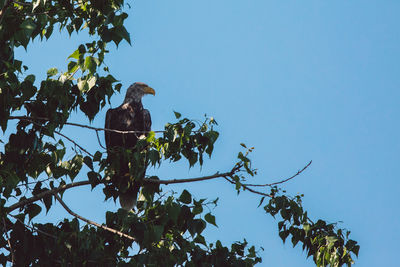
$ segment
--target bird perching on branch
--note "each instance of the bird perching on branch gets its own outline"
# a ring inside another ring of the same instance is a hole
[[[123,209],[130,210],[136,205],[137,197],[140,187],[140,182],[144,178],[147,167],[145,163],[136,161],[136,165],[131,157],[127,156],[126,149],[131,149],[132,153],[140,153],[142,149],[136,147],[138,140],[146,136],[151,129],[151,116],[148,110],[143,108],[142,101],[142,97],[147,94],[155,95],[154,89],[143,83],[136,82],[127,89],[126,95],[123,103],[118,107],[113,109],[109,109],[106,114],[105,128],[108,129],[123,131],[134,131],[137,133],[119,133],[105,130],[105,138],[108,155],[108,160],[112,166],[116,167],[115,175],[111,178],[119,190],[119,201]]]

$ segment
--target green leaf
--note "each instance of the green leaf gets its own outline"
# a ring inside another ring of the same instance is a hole
[[[205,218],[206,221],[211,224],[217,227],[215,219],[215,215],[214,217],[211,213],[207,213],[204,218]]]
[[[285,242],[285,241],[288,235],[289,235],[289,231],[281,231],[280,233],[279,231],[279,236],[280,236],[283,242],[284,244]]]
[[[47,29],[45,29],[45,33],[44,34],[47,40],[48,39],[49,39],[52,33],[54,28],[53,25],[49,25],[51,26],[47,27]]]
[[[21,85],[22,97],[21,99],[24,101],[29,99],[34,96],[37,90],[36,87],[33,86],[31,82],[24,81]]]
[[[114,32],[115,34],[123,39],[124,39],[130,44],[131,44],[130,35],[129,33],[124,26],[118,26],[114,28]],[[116,39],[114,39],[114,43],[115,41],[118,46],[119,41]]]
[[[177,203],[173,203],[169,206],[167,206],[167,210],[168,218],[174,222],[174,223],[178,223],[177,222],[181,208]]]
[[[293,247],[295,247],[299,241],[300,241],[298,236],[297,235],[293,235],[291,240],[293,245]]]
[[[36,25],[31,18],[27,18],[29,19],[26,19],[21,23],[20,28],[25,30],[25,33],[27,37],[30,37],[32,33],[36,27]]]
[[[106,78],[110,83],[114,83],[118,81],[119,80],[117,80],[110,74],[106,76]]]
[[[76,71],[79,67],[80,66],[76,63],[78,62],[72,61],[71,60],[68,64],[68,73],[72,73]]]
[[[154,131],[150,131],[147,136],[146,139],[147,143],[148,141],[149,143],[154,141],[155,139],[155,133]]]
[[[92,188],[93,188],[100,183],[100,179],[98,178],[100,178],[99,174],[93,171],[91,171],[87,173],[88,179],[92,186]]]
[[[190,204],[192,200],[191,194],[186,190],[184,190],[180,196],[179,199],[179,201],[185,204]]]
[[[52,204],[52,200],[53,196],[51,195],[45,195],[47,196],[43,197],[43,201],[45,205],[46,209],[46,214],[48,213],[49,209],[50,209]],[[48,191],[47,189],[44,191]]]
[[[89,78],[87,82],[88,88],[87,90],[89,90],[95,86],[96,82],[96,80],[97,80],[95,76],[93,76]]]
[[[198,234],[194,240],[192,240],[196,243],[203,244],[204,246],[208,246],[207,245],[205,238],[201,235]]]
[[[306,235],[306,237],[311,228],[310,224],[306,223],[307,224],[303,224],[303,228],[305,232]]]
[[[83,160],[86,165],[92,170],[93,170],[93,164],[92,160],[89,156],[85,156]]]
[[[33,74],[29,75],[23,80],[31,82],[33,84],[35,81],[35,75],[31,75]]]
[[[128,16],[128,14],[127,13],[123,13],[120,15],[115,16],[113,22],[111,23],[115,26],[122,26],[124,21]]]
[[[358,257],[360,247],[361,246],[358,245],[354,246],[353,250],[352,250],[354,254]]]
[[[47,76],[50,77],[54,76],[58,73],[58,69],[56,68],[50,68],[47,72]]]
[[[72,58],[76,59],[78,60],[80,56],[80,50],[79,48],[73,52],[67,59]]]
[[[177,120],[178,119],[181,117],[181,113],[174,111],[173,111]]]
[[[88,89],[87,81],[84,79],[78,78],[77,85],[79,90],[83,92],[87,91]]]
[[[195,203],[195,205],[192,211],[194,215],[195,214],[196,215],[202,213],[203,211],[203,206],[201,205],[202,204],[196,201],[194,201]]]
[[[85,69],[90,70],[88,71],[92,74],[95,73],[97,66],[97,65],[93,57],[92,56],[88,56],[85,58],[84,65]]]
[[[266,197],[262,197],[260,200],[258,207],[260,207],[262,204],[265,198]]]
[[[32,203],[34,204],[29,204],[26,209],[26,213],[28,213],[29,219],[29,221],[36,216],[41,212],[41,207],[39,205]]]
[[[106,225],[110,227],[112,227],[114,225],[115,221],[117,218],[117,217],[116,213],[115,213],[108,211],[106,213]]]
[[[157,242],[161,239],[163,231],[164,231],[164,227],[161,225],[155,225],[154,228],[154,237],[156,242]]]
[[[206,227],[206,222],[204,220],[198,219],[196,219],[191,222],[191,223],[188,230],[193,237],[196,234],[201,234]]]
[[[278,223],[278,228],[280,231],[283,227],[285,223],[285,221],[281,221],[279,222]]]
[[[93,161],[97,162],[100,161],[101,157],[102,157],[102,153],[100,151],[96,151],[93,158]]]
[[[158,162],[159,164],[160,158],[160,153],[156,150],[153,149],[148,152],[148,157],[152,165],[153,166],[155,166]]]
[[[76,176],[77,176],[80,171],[82,167],[83,162],[83,158],[82,155],[75,155],[70,162],[69,166],[68,166],[69,171],[69,175],[72,181]]]

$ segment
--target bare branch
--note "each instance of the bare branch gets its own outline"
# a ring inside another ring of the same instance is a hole
[[[8,236],[8,231],[6,225],[5,219],[3,217],[3,226],[4,232],[6,236],[8,244],[10,251],[12,262],[12,266],[14,266],[15,262],[14,252],[11,244],[9,234]]]
[[[72,211],[58,195],[58,193],[54,193],[55,198],[56,198],[67,212],[73,216],[87,223],[103,229],[118,235],[122,237],[124,237],[134,241],[136,241],[137,240],[133,237],[119,231],[105,226],[89,220],[79,215]]]
[[[246,186],[260,187],[264,187],[271,186],[284,183],[294,178],[299,175],[311,165],[312,161],[312,159],[309,163],[295,174],[288,178],[280,181],[278,182],[267,184],[243,184]]]
[[[152,179],[146,179],[142,182],[146,183],[159,184],[163,184],[167,185],[169,184],[184,183],[200,181],[208,180],[222,177],[231,176],[237,171],[231,171],[229,172],[221,173],[217,173],[213,175],[200,177],[183,179],[162,180]]]

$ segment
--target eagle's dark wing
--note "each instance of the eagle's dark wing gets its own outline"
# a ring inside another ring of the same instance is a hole
[[[133,131],[138,130],[136,124],[137,116],[132,108],[125,108],[120,107],[113,109],[109,109],[106,114],[105,127],[109,129],[123,131]],[[136,145],[137,139],[137,135],[133,133],[127,133],[123,134],[109,131],[105,131],[105,137],[107,150],[112,148],[117,147],[132,148]]]
[[[152,123],[150,113],[146,108],[145,110],[144,108],[143,113],[144,129],[142,130],[147,131],[151,131],[151,127]]]

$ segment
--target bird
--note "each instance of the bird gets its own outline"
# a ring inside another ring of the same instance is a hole
[[[115,174],[112,179],[118,184],[125,184],[126,191],[120,190],[118,194],[120,204],[123,209],[130,211],[136,205],[137,197],[140,187],[138,181],[142,181],[145,175],[146,166],[133,166],[133,168],[143,168],[135,172],[139,177],[135,177],[132,181],[129,169],[130,163],[128,159],[124,156],[123,149],[132,149],[135,153],[135,147],[139,139],[144,138],[151,129],[152,122],[149,110],[143,108],[142,101],[142,97],[148,94],[155,95],[155,90],[146,84],[141,82],[135,82],[127,89],[124,101],[119,107],[107,109],[105,123],[105,139],[107,151],[107,159],[115,166],[119,166]],[[110,131],[106,129],[124,131],[135,131],[138,133],[121,133]]]

